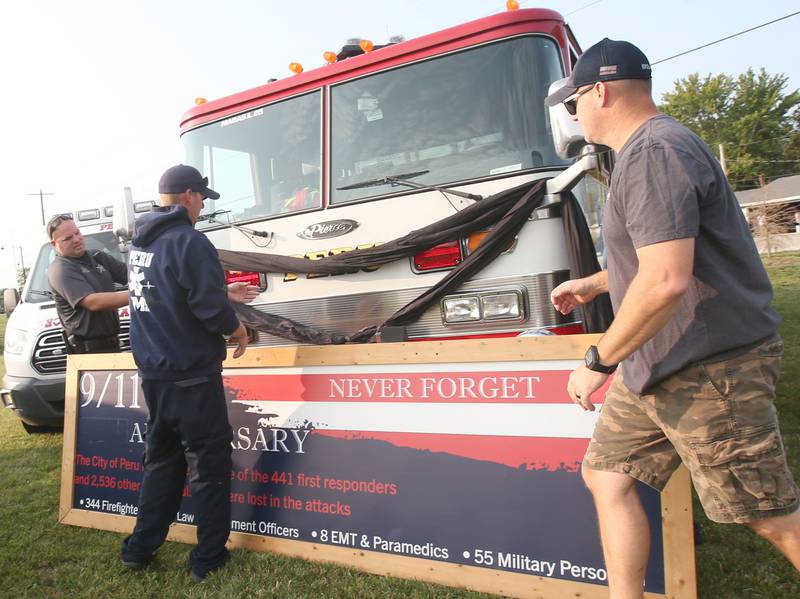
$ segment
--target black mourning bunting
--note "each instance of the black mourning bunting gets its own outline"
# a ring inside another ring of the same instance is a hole
[[[318,344],[364,343],[373,339],[378,332],[385,327],[405,325],[414,321],[433,303],[481,270],[507,247],[532,213],[544,200],[546,180],[539,180],[500,192],[477,202],[460,211],[423,228],[376,247],[351,251],[313,261],[306,259],[263,253],[219,250],[220,261],[225,269],[267,273],[304,273],[337,274],[386,263],[413,255],[442,243],[462,238],[477,230],[492,228],[490,232],[478,248],[437,283],[385,321],[364,328],[350,335],[331,333],[279,316],[266,313],[244,304],[233,305],[242,324],[250,328],[300,342]]]

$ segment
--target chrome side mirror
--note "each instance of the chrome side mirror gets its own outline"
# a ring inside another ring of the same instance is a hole
[[[579,156],[582,149],[587,143],[581,126],[567,111],[562,103],[548,107],[550,122],[555,150],[558,156],[564,159],[573,158]],[[549,88],[548,95],[563,87],[568,78],[563,78],[552,83]]]
[[[120,198],[114,207],[113,218],[113,231],[122,243],[130,241],[134,233],[134,229],[135,215],[131,189],[130,187],[125,187]]]

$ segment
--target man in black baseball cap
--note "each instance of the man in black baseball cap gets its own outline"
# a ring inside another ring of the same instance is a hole
[[[204,198],[209,198],[215,200],[220,198],[220,194],[209,188],[208,187],[208,178],[203,176],[197,169],[191,166],[181,164],[172,167],[164,172],[159,182],[159,194],[179,194],[189,190],[202,194]]]
[[[546,98],[545,102],[547,106],[553,106],[559,103],[564,103],[569,113],[575,115],[575,97],[580,88],[601,81],[609,81],[633,79],[651,80],[651,69],[648,59],[641,50],[629,42],[625,41],[618,41],[605,38],[585,51],[579,58],[569,78],[564,86]]]
[[[545,99],[550,106],[560,102],[580,123],[587,141],[611,147],[616,154],[609,193],[604,206],[602,225],[607,270],[559,284],[551,293],[552,304],[563,314],[608,292],[616,315],[604,335],[586,351],[585,362],[570,374],[566,391],[583,410],[594,410],[593,400],[604,402],[583,460],[582,475],[597,511],[611,598],[642,598],[650,544],[649,524],[636,488],[636,480],[661,491],[681,462],[686,466],[707,516],[715,522],[745,524],[778,548],[800,570],[800,492],[790,471],[781,441],[774,402],[782,349],[770,283],[737,200],[717,158],[697,135],[659,110],[652,98],[649,64],[641,51],[630,43],[605,39],[587,50],[578,60],[565,88]],[[601,391],[618,365],[620,373]]]

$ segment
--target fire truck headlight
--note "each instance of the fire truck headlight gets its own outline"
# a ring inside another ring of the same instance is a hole
[[[27,339],[28,335],[27,331],[13,328],[7,328],[5,332],[4,345],[4,352],[10,354],[20,354],[23,352]]]
[[[520,294],[516,292],[508,292],[499,294],[482,296],[481,299],[483,318],[488,319],[519,319],[521,315],[521,301]]]
[[[451,323],[472,322],[480,320],[480,305],[478,296],[460,296],[456,297],[444,298],[442,304],[443,318],[446,323]]]

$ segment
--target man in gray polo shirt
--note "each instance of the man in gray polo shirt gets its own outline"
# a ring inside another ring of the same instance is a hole
[[[593,410],[592,397],[621,362],[621,369],[610,386],[583,462],[583,477],[596,503],[611,594],[614,598],[641,597],[649,545],[649,526],[635,487],[636,479],[661,491],[680,462],[687,467],[707,515],[714,521],[745,523],[776,546],[800,569],[800,517],[797,488],[787,465],[773,402],[783,346],[777,331],[779,317],[771,307],[772,290],[739,205],[715,157],[696,135],[669,117],[659,113],[651,97],[650,65],[644,54],[630,43],[604,39],[581,55],[565,87],[545,99],[548,106],[560,103],[581,122],[587,141],[607,145],[618,153],[604,214],[603,233],[608,262],[606,271],[560,284],[550,295],[554,306],[564,313],[609,291],[616,318],[596,346],[589,347],[584,364],[571,374],[567,391],[584,410]]]
[[[127,285],[127,268],[124,263],[101,251],[87,253],[84,238],[70,215],[59,215],[52,218],[48,224],[48,235],[57,255],[53,262],[48,268],[48,278],[64,333],[68,353],[110,353],[119,351],[118,337],[119,329],[118,308],[128,305],[128,291],[114,291],[114,283]]]

